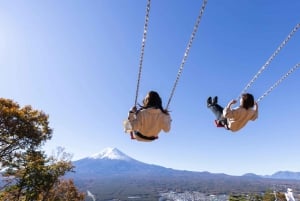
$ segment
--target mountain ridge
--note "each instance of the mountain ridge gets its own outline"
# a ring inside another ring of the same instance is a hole
[[[113,147],[108,147],[97,153],[87,157],[74,161],[75,166],[79,167],[80,171],[84,170],[84,171],[88,171],[85,168],[89,169],[88,173],[93,171],[91,170],[98,170],[95,172],[105,171],[104,167],[98,169],[96,168],[102,166],[104,161],[108,161],[105,163],[111,163],[106,165],[106,167],[111,166],[120,166],[120,161],[128,162],[127,170],[123,167],[115,168],[119,171],[123,171],[127,172],[132,171],[137,171],[137,169],[141,169],[145,170],[147,167],[151,169],[156,168],[160,168],[160,171],[163,171],[164,168],[169,171],[175,171],[204,173],[208,174],[232,176],[225,173],[212,173],[208,171],[204,171],[200,172],[201,171],[178,170],[172,168],[168,168],[158,165],[152,164],[148,164],[137,160],[129,156],[121,151],[117,148]],[[242,177],[253,178],[258,178],[281,179],[285,179],[300,180],[300,172],[296,172],[290,171],[284,170],[286,171],[278,171],[270,175],[260,175],[253,173],[246,173],[240,176]]]

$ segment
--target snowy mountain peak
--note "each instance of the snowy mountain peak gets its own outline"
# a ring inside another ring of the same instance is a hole
[[[97,159],[102,159],[119,160],[124,160],[129,161],[127,160],[132,160],[131,158],[120,151],[116,148],[112,148],[108,147],[109,148],[106,148],[100,152],[93,155],[88,158]]]

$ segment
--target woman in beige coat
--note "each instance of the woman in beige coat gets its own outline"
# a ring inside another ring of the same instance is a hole
[[[207,107],[211,109],[214,114],[215,114],[216,118],[215,122],[217,127],[225,127],[225,128],[234,132],[239,130],[245,126],[250,120],[255,121],[258,117],[258,105],[254,100],[254,99],[253,95],[248,93],[243,93],[240,99],[240,104],[241,105],[236,108],[232,108],[232,106],[238,101],[234,100],[230,101],[226,107],[224,108],[217,103],[219,98],[215,97],[212,99],[210,96],[207,100]]]
[[[143,105],[138,109],[134,106],[129,112],[128,117],[128,121],[125,122],[125,131],[131,133],[131,138],[140,141],[144,141],[148,142],[153,140],[158,139],[158,136],[161,131],[168,132],[170,131],[171,123],[171,118],[169,112],[162,107],[162,101],[158,93],[154,91],[150,91],[146,96],[143,101]]]

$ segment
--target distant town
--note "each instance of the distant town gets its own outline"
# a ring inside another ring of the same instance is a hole
[[[171,192],[161,193],[160,195],[161,197],[157,200],[160,201],[226,201],[230,200],[230,196],[225,194],[219,195],[207,194],[195,191],[191,191],[179,192],[169,191]],[[287,192],[280,194],[285,197],[281,197],[281,198],[275,195],[279,192],[273,192],[274,194],[275,201],[279,201],[283,199],[285,200],[283,201],[295,201],[300,200],[300,195],[298,194],[294,195],[292,189],[288,188],[287,187]],[[246,200],[258,200],[247,196]]]
[[[228,195],[209,195],[202,193],[194,191],[188,191],[181,193],[179,193],[172,191],[168,192],[159,194],[162,196],[159,199],[159,201],[199,201],[228,201],[229,197]]]

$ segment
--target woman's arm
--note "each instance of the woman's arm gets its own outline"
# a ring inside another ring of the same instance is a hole
[[[135,106],[131,108],[128,113],[128,120],[131,121],[135,119],[136,118],[136,114],[137,110],[136,106]]]
[[[224,109],[223,112],[223,116],[226,118],[233,118],[234,114],[233,115],[233,110],[231,109],[232,105],[233,105],[238,101],[234,100],[231,100]]]
[[[164,114],[165,116],[163,120],[163,125],[162,130],[165,132],[169,132],[171,128],[171,120],[172,122],[171,117],[169,114]]]
[[[252,119],[253,121],[257,119],[258,117],[258,104],[259,103],[255,102],[255,113]]]

